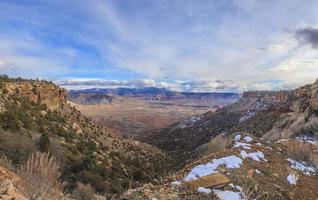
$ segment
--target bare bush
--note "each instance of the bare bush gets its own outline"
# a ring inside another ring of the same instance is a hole
[[[0,166],[4,167],[11,170],[13,169],[12,160],[7,157],[7,156],[3,154],[4,155],[0,155]]]
[[[21,177],[21,181],[19,182],[19,186],[27,198],[31,200],[47,200],[45,199],[53,200],[57,200],[64,199],[62,191],[62,186],[59,180],[60,175],[59,168],[59,164],[53,156],[50,157],[47,153],[41,153],[37,152],[37,153],[31,155],[28,160],[26,164],[18,171],[18,175]]]
[[[270,190],[270,188],[264,187],[261,186],[256,180],[252,179],[247,179],[243,181],[242,186],[242,199],[252,200],[257,200],[280,199],[285,199],[283,195],[280,191]]]
[[[306,143],[300,142],[293,142],[295,143],[288,144],[286,147],[287,153],[289,158],[300,161],[304,161],[313,166],[318,167],[318,154],[314,152],[314,150],[311,145]]]
[[[203,153],[208,154],[209,154],[217,152],[223,150],[231,143],[231,139],[226,136],[222,134],[220,134],[213,138],[207,143],[205,152]]]
[[[91,185],[87,184],[84,184],[79,182],[77,183],[77,187],[73,192],[74,199],[75,198],[79,200],[96,200],[95,194],[95,190],[94,189]]]

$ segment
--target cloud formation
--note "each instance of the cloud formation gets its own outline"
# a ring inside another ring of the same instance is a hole
[[[297,39],[302,43],[306,44],[310,44],[313,48],[318,48],[318,28],[308,27],[306,28],[298,29],[295,34]]]
[[[209,83],[219,90],[238,88],[238,90],[253,88],[273,89],[291,85],[297,86],[313,81],[318,77],[317,58],[317,50],[310,47],[317,48],[318,3],[314,0],[308,0],[305,5],[302,0],[278,1],[252,1],[246,0],[226,1],[142,0],[137,1],[115,0],[104,1],[100,0],[71,0],[67,1],[57,0],[29,0],[27,4],[19,0],[1,0],[0,5],[0,57],[6,64],[0,64],[0,69],[9,75],[45,78],[53,80],[69,77],[108,80],[153,80],[157,83],[161,82],[172,83],[183,81],[175,87],[187,90],[187,87],[201,91],[210,89]]]
[[[56,80],[55,83],[66,89],[71,90],[78,90],[96,88],[140,88],[151,87],[164,88],[168,89],[172,91],[187,92],[242,92],[248,90],[284,90],[293,88],[287,85],[282,85],[279,87],[275,86],[275,84],[268,82],[255,82],[251,83],[245,82],[239,82],[217,80],[203,81],[173,81],[169,82],[165,81],[157,81],[149,79],[133,80],[113,80],[91,79],[79,79],[69,78],[62,80]]]

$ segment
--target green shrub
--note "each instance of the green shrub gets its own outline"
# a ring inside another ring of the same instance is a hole
[[[6,130],[18,131],[20,128],[19,118],[17,112],[15,112],[15,109],[10,109],[0,114],[0,119],[1,127]]]
[[[46,133],[42,133],[38,143],[39,149],[42,152],[48,152],[50,148],[50,140],[47,134]]]

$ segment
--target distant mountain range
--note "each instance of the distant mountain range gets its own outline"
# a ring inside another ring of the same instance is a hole
[[[235,99],[239,99],[241,96],[241,94],[235,93],[226,93],[208,92],[204,93],[188,92],[180,92],[172,91],[164,88],[148,87],[143,88],[124,88],[108,89],[110,88],[101,89],[97,88],[81,90],[69,90],[69,99],[74,102],[93,102],[92,98],[96,98],[97,101],[104,102],[105,98],[108,101],[113,96],[131,97],[140,98],[147,100],[157,100],[180,99]],[[84,100],[86,96],[86,98],[90,98],[85,100]]]

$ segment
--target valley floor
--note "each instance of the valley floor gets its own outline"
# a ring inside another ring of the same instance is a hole
[[[183,120],[192,115],[198,115],[208,111],[213,111],[217,108],[212,107],[205,102],[198,100],[174,100],[150,101],[133,98],[115,98],[111,104],[106,103],[97,105],[81,105],[77,104],[76,108],[82,112],[83,114],[99,124],[127,137],[134,138],[151,131],[155,129],[163,128],[178,121]]]

